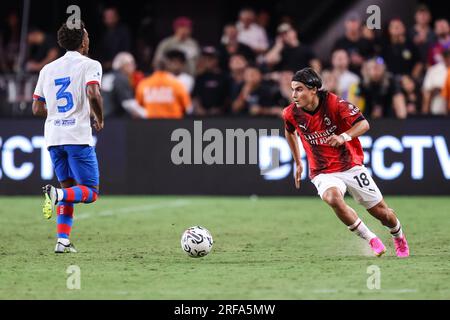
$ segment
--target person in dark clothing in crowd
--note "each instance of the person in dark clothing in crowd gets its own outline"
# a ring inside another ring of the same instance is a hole
[[[37,73],[47,64],[56,59],[60,55],[60,51],[56,42],[55,38],[45,33],[41,30],[32,26],[28,34],[28,55],[25,67],[25,71],[32,73]]]
[[[411,76],[407,75],[403,75],[400,80],[400,91],[403,96],[403,100],[396,103],[402,103],[406,109],[407,115],[416,115],[420,113],[422,106],[422,96],[420,90],[420,88]]]
[[[418,49],[422,63],[426,63],[427,59],[428,49],[436,40],[436,37],[430,25],[432,17],[431,13],[426,5],[420,4],[416,9],[414,19],[415,17],[415,23],[410,29],[408,35],[409,38],[414,44]]]
[[[388,32],[389,32],[389,38],[383,47],[382,54],[388,69],[395,76],[399,76],[407,74],[412,75],[414,79],[421,79],[423,68],[423,63],[421,63],[419,51],[415,45],[407,39],[405,26],[401,20],[397,19],[390,20]]]
[[[171,72],[184,86],[189,93],[191,94],[194,88],[195,80],[193,76],[185,72],[186,68],[186,57],[183,51],[174,49],[165,52],[165,60],[167,71]]]
[[[289,70],[293,72],[309,66],[316,70],[318,72],[320,72],[321,66],[320,62],[316,57],[314,53],[310,47],[301,43],[298,38],[296,30],[288,23],[282,23],[277,29],[278,36],[275,44],[265,56],[265,61],[268,66],[280,70]]]
[[[194,114],[200,116],[220,115],[225,113],[225,108],[227,103],[228,89],[228,84],[227,79],[224,74],[219,68],[218,53],[215,48],[211,46],[207,46],[202,49],[200,60],[203,71],[196,77],[193,95]]]
[[[393,77],[386,69],[386,65],[381,57],[376,57],[367,61],[363,66],[362,72],[363,76],[363,80],[360,87],[360,93],[364,101],[360,106],[365,116],[373,119],[385,117],[407,118],[406,110],[401,102],[402,95],[398,86]]]
[[[4,25],[0,29],[0,72],[7,73],[11,73],[15,71],[17,67],[17,58],[19,50],[20,42],[20,30],[21,30],[19,17],[17,11],[12,11],[6,16]]]
[[[248,114],[254,116],[276,116],[281,117],[283,108],[285,107],[285,100],[280,92],[278,83],[270,80],[264,80],[261,71],[256,66],[252,65],[245,70],[244,79],[244,83],[238,96],[232,103],[232,112],[236,114]]]
[[[237,54],[233,54],[235,55],[230,56],[229,62],[228,87],[228,93],[231,101],[234,101],[238,96],[241,90],[244,83],[244,79],[245,71],[248,65],[247,59],[243,55]]]
[[[255,55],[252,49],[247,45],[243,43],[238,41],[238,32],[237,27],[233,24],[227,24],[224,28],[223,34],[221,39],[221,43],[218,49],[219,53],[220,65],[221,70],[225,72],[229,72],[228,66],[229,60],[231,55],[236,54],[240,54],[245,56],[246,60],[251,62],[255,62]]]
[[[120,22],[120,16],[116,7],[109,7],[104,10],[103,15],[103,21],[105,29],[100,45],[99,60],[102,61],[104,70],[106,71],[111,70],[113,58],[120,52],[129,52],[131,49],[131,35],[128,27]]]
[[[375,42],[363,37],[362,33],[361,18],[359,14],[355,12],[351,12],[347,17],[345,21],[345,34],[334,43],[333,51],[337,49],[344,49],[349,53],[350,61],[349,70],[359,75],[363,62],[374,54]]]

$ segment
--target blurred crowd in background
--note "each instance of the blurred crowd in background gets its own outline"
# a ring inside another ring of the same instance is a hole
[[[426,116],[447,116],[450,109],[450,27],[446,19],[435,19],[426,5],[419,5],[416,10],[413,25],[406,25],[401,19],[393,19],[380,30],[368,30],[361,16],[354,12],[347,13],[343,35],[336,40],[327,60],[319,59],[310,46],[299,38],[294,21],[285,16],[279,23],[275,35],[269,32],[267,26],[270,15],[267,11],[257,12],[251,8],[242,8],[237,14],[236,21],[224,25],[222,37],[214,44],[200,44],[193,36],[195,21],[181,15],[172,22],[173,34],[158,43],[148,45],[134,41],[135,36],[121,18],[118,9],[111,6],[103,11],[103,34],[90,34],[91,42],[97,43],[95,52],[90,55],[103,64],[104,74],[101,87],[104,99],[105,117],[158,118],[182,118],[188,116],[281,116],[282,109],[291,102],[291,78],[297,70],[310,66],[322,75],[324,89],[335,93],[359,107],[368,118],[403,118]],[[28,52],[24,66],[26,73],[36,77],[43,66],[64,54],[56,43],[56,32],[48,34],[37,28],[31,28],[28,33]],[[17,70],[20,35],[20,17],[17,12],[10,12],[0,33],[0,75],[14,74]],[[0,76],[0,91],[9,85]]]

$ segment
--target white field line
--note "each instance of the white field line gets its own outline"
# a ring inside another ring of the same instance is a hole
[[[370,298],[370,294],[400,294],[398,295],[407,294],[420,293],[421,291],[417,289],[402,288],[398,289],[380,289],[376,290],[364,289],[359,290],[355,289],[329,289],[325,288],[323,289],[308,290],[302,289],[294,289],[284,293],[292,296],[286,299],[308,299],[308,295],[313,294],[323,294],[323,298],[327,300],[327,295],[340,294],[365,294],[364,298]],[[196,291],[196,294],[203,295],[214,295],[221,296],[233,294],[227,291]],[[269,289],[257,289],[249,292],[249,298],[252,299],[250,294],[261,293],[272,295],[277,293],[273,290]],[[165,289],[155,291],[159,294],[168,295],[177,297],[180,293],[180,290],[163,290]],[[116,291],[111,294],[123,295],[126,294],[141,294],[146,295],[146,293],[129,291]],[[448,288],[441,290],[434,291],[443,294],[449,292]],[[306,297],[300,297],[297,295],[303,295]]]
[[[170,208],[181,207],[190,204],[190,201],[184,200],[174,200],[176,201],[144,205],[127,207],[123,207],[118,209],[113,209],[100,211],[98,212],[74,214],[74,219],[77,220],[87,219],[95,216],[99,216],[103,217],[108,216],[112,216],[118,214],[127,214],[145,211],[151,211],[166,208]]]
[[[325,294],[340,293],[390,293],[394,294],[411,293],[416,293],[420,290],[414,289],[405,288],[393,289],[384,289],[380,288],[382,289],[372,289],[374,290],[367,289],[363,289],[359,290],[355,289],[317,289],[312,291],[312,293],[321,293]]]

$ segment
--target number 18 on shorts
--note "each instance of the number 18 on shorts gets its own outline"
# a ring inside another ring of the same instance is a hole
[[[318,193],[321,198],[326,190],[332,187],[335,187],[339,189],[344,196],[347,190],[353,198],[367,209],[369,209],[373,207],[381,201],[383,197],[378,187],[365,166],[355,166],[347,171],[340,172],[320,174],[313,178],[311,181],[315,186],[318,191]]]

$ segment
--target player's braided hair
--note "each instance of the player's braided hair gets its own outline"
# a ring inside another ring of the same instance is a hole
[[[316,88],[319,90],[322,86],[322,81],[320,77],[312,68],[308,67],[307,67],[296,72],[293,77],[292,81],[300,82],[304,84],[308,89]]]
[[[59,29],[57,33],[57,37],[58,43],[61,47],[69,51],[73,51],[79,49],[81,46],[84,33],[84,29],[85,27],[83,21],[80,21],[80,28],[74,28],[70,29],[67,25],[67,23],[63,23]]]

